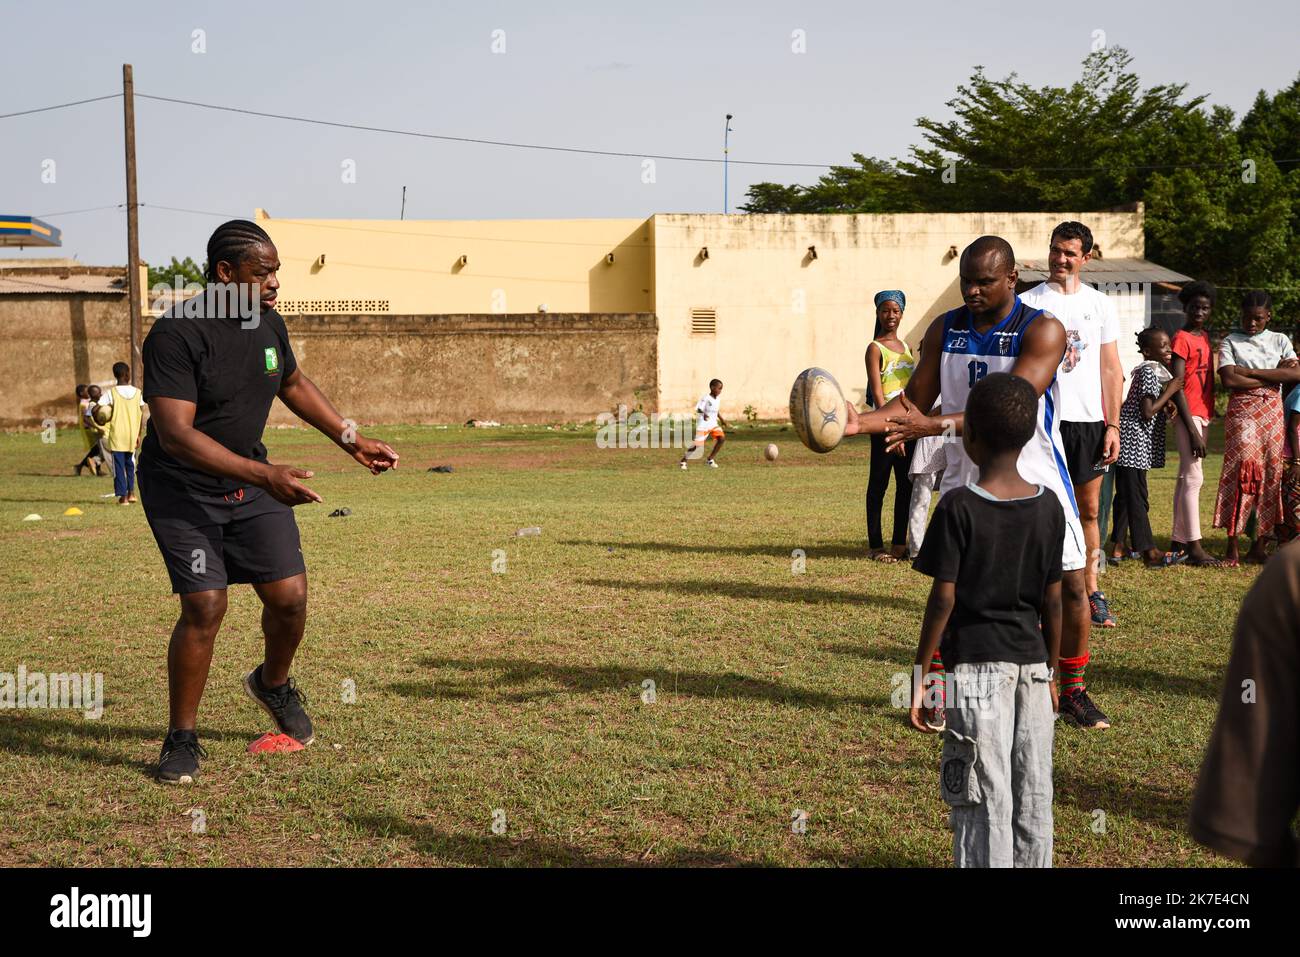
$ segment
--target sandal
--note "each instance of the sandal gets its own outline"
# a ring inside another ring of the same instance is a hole
[[[887,551],[882,550],[874,556],[874,560],[883,564],[895,564],[900,562],[901,560]]]
[[[1162,554],[1162,558],[1154,562],[1144,561],[1145,567],[1152,570],[1158,570],[1182,564],[1188,560],[1188,556],[1184,553],[1167,553]]]

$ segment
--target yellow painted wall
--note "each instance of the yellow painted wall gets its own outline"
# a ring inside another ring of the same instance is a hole
[[[960,304],[957,258],[947,253],[988,232],[1006,237],[1020,258],[1045,258],[1051,229],[1066,218],[1086,222],[1108,258],[1143,256],[1142,212],[852,215],[766,215],[662,214],[643,220],[362,221],[277,219],[258,212],[258,220],[276,241],[282,264],[281,312],[434,315],[464,313],[534,313],[543,302],[549,312],[656,313],[659,322],[657,411],[689,411],[714,377],[724,379],[723,416],[738,419],[749,404],[763,417],[785,417],[790,383],[800,370],[814,364],[830,369],[850,396],[860,401],[867,385],[863,357],[874,325],[873,294],[883,288],[902,288],[908,299],[902,334],[915,345],[931,318]],[[718,332],[712,337],[691,335],[691,309],[715,308]]]
[[[258,211],[258,222],[274,239],[281,261],[280,312],[432,314],[533,313],[544,303],[548,312],[653,312],[652,243],[649,221],[637,219],[455,221],[321,220],[276,219]],[[457,264],[462,254],[469,258],[466,267]],[[616,257],[612,265],[605,261],[610,252]],[[323,253],[325,266],[315,265]]]
[[[958,260],[947,255],[951,245],[960,249],[982,233],[1001,235],[1012,243],[1018,258],[1045,258],[1052,228],[1065,219],[1086,222],[1108,258],[1143,255],[1142,213],[1053,213],[1039,214],[763,215],[655,215],[655,310],[659,320],[659,411],[690,410],[714,377],[724,380],[722,416],[741,420],[741,409],[752,404],[762,417],[785,417],[790,385],[800,370],[816,364],[832,371],[847,394],[860,401],[866,388],[864,356],[874,325],[873,293],[890,287],[904,290],[908,304],[901,333],[914,346],[933,317],[961,304],[958,288]],[[717,336],[693,336],[689,328],[692,308],[717,309]],[[710,257],[702,261],[698,251],[707,245]],[[815,245],[816,260],[806,251]]]

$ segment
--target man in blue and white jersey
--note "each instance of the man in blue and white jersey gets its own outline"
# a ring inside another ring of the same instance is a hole
[[[1060,499],[1067,526],[1063,549],[1062,617],[1065,629],[1088,629],[1090,616],[1084,572],[1087,560],[1084,539],[1060,435],[1057,373],[1067,345],[1064,325],[1048,312],[1026,306],[1015,293],[1017,274],[1013,249],[1001,236],[981,236],[964,249],[960,262],[960,287],[965,305],[935,318],[924,336],[920,361],[903,394],[876,411],[860,415],[850,406],[844,435],[887,433],[891,447],[929,435],[946,435],[947,466],[939,494],[977,481],[978,471],[960,443],[966,399],[975,382],[992,372],[1007,372],[1028,380],[1039,396],[1036,432],[1021,454],[1016,466],[1024,479],[1048,488]],[[1083,692],[1070,700],[1080,712],[1077,722],[1089,727],[1107,727],[1106,719]],[[925,413],[942,393],[941,413],[932,417]]]

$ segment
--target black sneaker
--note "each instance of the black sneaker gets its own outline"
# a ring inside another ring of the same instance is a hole
[[[196,732],[191,730],[177,730],[170,732],[163,743],[156,775],[158,781],[171,784],[192,784],[199,769],[199,757],[208,758],[207,753],[199,743]]]
[[[1107,599],[1101,591],[1097,591],[1088,596],[1092,623],[1097,626],[1114,628],[1117,624],[1109,608]]]
[[[278,688],[266,689],[261,682],[262,664],[247,675],[243,683],[246,693],[272,717],[280,732],[289,736],[305,746],[311,744],[314,739],[312,723],[304,708],[307,699],[296,686],[292,678]]]
[[[1107,729],[1111,726],[1108,717],[1092,702],[1085,689],[1067,693],[1062,693],[1059,697],[1059,714],[1082,729]]]

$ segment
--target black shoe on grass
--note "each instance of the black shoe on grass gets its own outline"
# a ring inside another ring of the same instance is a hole
[[[278,688],[265,688],[261,682],[262,664],[247,675],[243,683],[246,693],[272,717],[280,732],[289,736],[305,746],[311,744],[314,739],[312,722],[304,709],[306,698],[296,686],[292,678]]]
[[[1092,702],[1085,689],[1073,692],[1062,693],[1059,698],[1059,714],[1079,727],[1086,729],[1107,729],[1111,726],[1108,717]]]
[[[191,730],[176,730],[169,733],[163,744],[156,774],[158,782],[173,784],[192,784],[198,773],[200,757],[207,758],[207,753],[199,743],[196,732]]]

